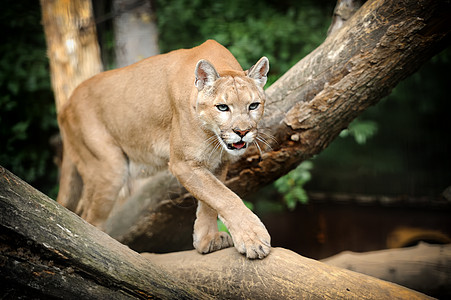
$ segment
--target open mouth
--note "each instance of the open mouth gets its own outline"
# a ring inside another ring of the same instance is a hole
[[[227,144],[227,148],[231,150],[238,150],[243,149],[247,147],[247,143],[243,141],[242,141],[235,143]]]

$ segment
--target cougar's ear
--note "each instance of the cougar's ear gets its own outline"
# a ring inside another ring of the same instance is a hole
[[[248,77],[254,79],[257,85],[263,88],[266,83],[267,79],[267,74],[269,70],[269,61],[267,57],[262,57],[260,60],[247,71],[246,72]]]
[[[201,60],[197,63],[195,71],[195,85],[200,92],[205,86],[211,86],[214,82],[216,80],[220,77],[218,73],[214,67],[209,61],[205,60]]]

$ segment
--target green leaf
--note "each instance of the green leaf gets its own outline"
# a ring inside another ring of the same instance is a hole
[[[304,161],[295,169],[286,175],[278,179],[274,184],[275,187],[279,193],[283,194],[284,198],[284,202],[288,209],[293,210],[298,203],[306,204],[308,201],[308,196],[306,192],[303,187],[311,178],[311,174],[310,171],[313,167],[313,163],[310,161]]]
[[[362,145],[366,143],[368,139],[369,139],[376,135],[378,131],[378,125],[375,121],[355,119],[350,125],[349,123],[348,129],[343,130],[340,134],[340,137],[344,138],[348,136],[353,136],[356,142],[360,145]]]

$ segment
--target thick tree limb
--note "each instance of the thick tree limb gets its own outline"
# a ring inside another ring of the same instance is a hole
[[[421,243],[418,246],[406,248],[394,249],[360,253],[346,251],[321,261],[324,263],[354,271],[392,282],[432,295],[441,299],[448,298],[451,294],[451,244],[443,245],[432,245]]]
[[[282,176],[306,159],[322,151],[354,119],[366,109],[388,94],[400,81],[414,72],[426,61],[449,44],[451,33],[450,19],[451,3],[443,0],[407,0],[401,1],[373,0],[366,3],[348,20],[342,28],[328,37],[323,44],[293,67],[266,91],[268,99],[263,125],[267,134],[273,135],[277,140],[267,139],[273,149],[260,156],[257,151],[251,151],[229,170],[227,185],[242,196],[252,192]],[[163,242],[171,249],[189,247],[185,231],[180,231],[181,243],[171,244],[176,240],[174,228],[187,228],[193,225],[194,209],[192,198],[182,192],[177,196],[179,185],[175,183],[167,187],[171,197],[164,193],[154,193],[150,187],[143,192],[144,197],[134,197],[128,205],[142,207],[140,211],[130,217],[127,229],[119,234],[112,230],[108,233],[139,251],[162,251],[161,246],[154,248],[156,241]],[[111,218],[112,223],[122,219],[126,210],[117,209],[117,215]],[[155,186],[165,183],[166,179],[151,183]],[[166,220],[164,224],[157,221],[162,217]],[[150,204],[143,208],[142,201]],[[184,211],[189,215],[180,217]],[[180,207],[191,207],[191,209],[180,209]],[[143,200],[147,195],[151,200]]]
[[[288,250],[276,249],[264,260],[248,260],[232,248],[203,256],[193,251],[161,255],[140,255],[119,243],[47,197],[4,169],[0,166],[0,279],[4,286],[0,291],[2,297],[16,298],[31,297],[35,298],[94,299],[131,299],[135,298],[192,299],[228,298],[243,299],[289,299],[298,298],[321,299],[328,298],[389,299],[427,299],[425,295],[394,284],[304,258]]]

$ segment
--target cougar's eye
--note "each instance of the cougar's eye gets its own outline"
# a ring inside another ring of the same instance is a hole
[[[249,110],[254,110],[258,108],[260,104],[261,103],[255,102],[253,104],[252,102],[249,106]]]
[[[216,105],[216,107],[219,111],[224,112],[228,111],[230,110],[228,106],[229,105],[223,104],[218,104],[220,105]]]

